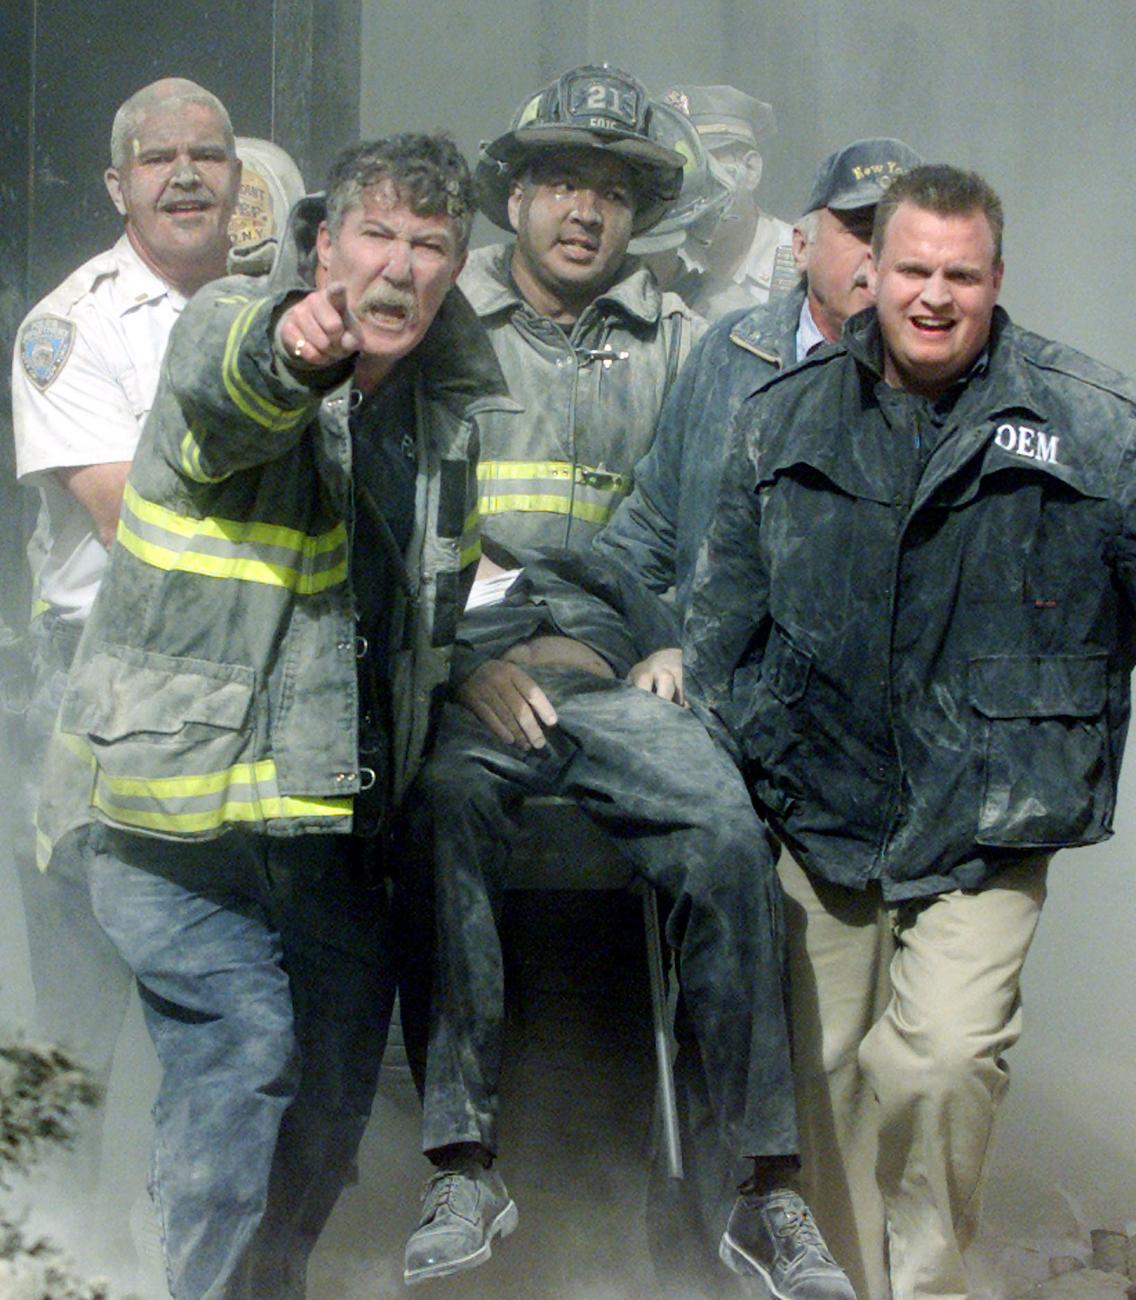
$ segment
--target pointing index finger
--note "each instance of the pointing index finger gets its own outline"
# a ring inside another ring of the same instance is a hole
[[[346,325],[350,325],[350,314],[348,309],[346,285],[341,282],[334,282],[327,286],[326,293],[329,304],[340,316]]]
[[[344,327],[344,334],[340,341],[342,346],[349,351],[355,350],[358,345],[357,337],[353,329],[356,323],[355,318],[349,308],[346,285],[341,282],[332,282],[326,286],[326,292],[328,303],[338,314]]]

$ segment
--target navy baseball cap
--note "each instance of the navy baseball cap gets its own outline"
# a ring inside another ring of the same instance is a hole
[[[853,142],[825,159],[818,171],[808,198],[802,211],[806,213],[821,209],[848,210],[878,205],[891,181],[912,168],[921,165],[923,160],[914,150],[900,140],[889,138],[869,138]]]

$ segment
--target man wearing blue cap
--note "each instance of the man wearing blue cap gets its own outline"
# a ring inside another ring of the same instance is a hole
[[[666,403],[650,453],[638,465],[634,490],[593,544],[597,553],[636,572],[644,583],[659,592],[674,586],[680,612],[688,601],[699,547],[713,514],[729,430],[744,399],[781,370],[797,365],[812,351],[839,338],[844,320],[872,303],[867,274],[873,214],[890,181],[921,162],[918,154],[900,140],[876,138],[857,141],[830,155],[820,167],[792,238],[799,281],[791,293],[758,308],[731,313],[713,325],[695,349]],[[884,1295],[882,1204],[873,1178],[875,1146],[870,1127],[857,1122],[858,1112],[869,1100],[855,1065],[855,1054],[821,1030],[814,987],[824,1002],[824,965],[814,971],[811,950],[824,934],[821,921],[804,922],[796,864],[784,854],[779,866],[790,900],[787,914],[793,999],[794,1069],[797,1080],[804,1188],[829,1244],[862,1296]],[[633,680],[683,701],[682,655],[676,644],[656,647],[634,670]]]

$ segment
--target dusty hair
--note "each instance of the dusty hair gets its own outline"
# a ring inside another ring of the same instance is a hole
[[[129,142],[138,136],[141,119],[149,112],[157,108],[178,108],[191,104],[202,105],[212,110],[220,120],[223,129],[227,151],[231,157],[235,157],[235,138],[228,112],[217,97],[196,83],[183,78],[164,78],[139,90],[120,106],[113,121],[110,142],[111,165],[115,168],[127,167],[131,161]]]
[[[364,193],[385,180],[390,182],[400,200],[419,216],[448,216],[454,221],[458,234],[458,254],[467,248],[475,210],[472,181],[467,164],[451,138],[445,134],[400,133],[375,141],[358,144],[342,152],[332,166],[327,183],[327,222],[333,236],[338,233],[347,211],[361,203]]]
[[[995,267],[1001,263],[1004,218],[1001,200],[995,191],[979,174],[944,164],[927,164],[913,168],[892,181],[877,206],[872,235],[872,251],[877,263],[880,257],[888,224],[899,206],[904,202],[940,216],[968,216],[980,212],[987,218],[993,238]]]

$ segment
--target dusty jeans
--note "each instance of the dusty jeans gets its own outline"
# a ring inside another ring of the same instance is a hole
[[[641,689],[583,672],[532,668],[532,675],[550,697],[560,718],[544,749],[525,752],[497,741],[469,711],[455,704],[445,713],[434,753],[406,805],[412,811],[406,870],[420,875],[405,881],[408,906],[427,908],[432,885],[435,901],[437,958],[424,1103],[424,1150],[475,1140],[494,1150],[503,1033],[504,991],[497,916],[518,808],[525,795],[556,794],[575,798],[585,813],[611,834],[617,847],[671,904],[666,936],[677,955],[680,981],[721,1149],[732,1157],[794,1154],[798,1146],[789,1052],[780,896],[768,837],[755,814],[738,772],[691,713]]]
[[[349,836],[312,835],[286,840],[237,832],[208,843],[175,843],[98,828],[93,837],[91,889],[96,915],[138,977],[148,1027],[163,1070],[154,1112],[156,1133],[150,1184],[161,1222],[170,1285],[176,1300],[297,1300],[304,1295],[306,1260],[342,1188],[353,1180],[355,1156],[370,1110],[393,1002],[396,967],[384,901],[353,869]]]

